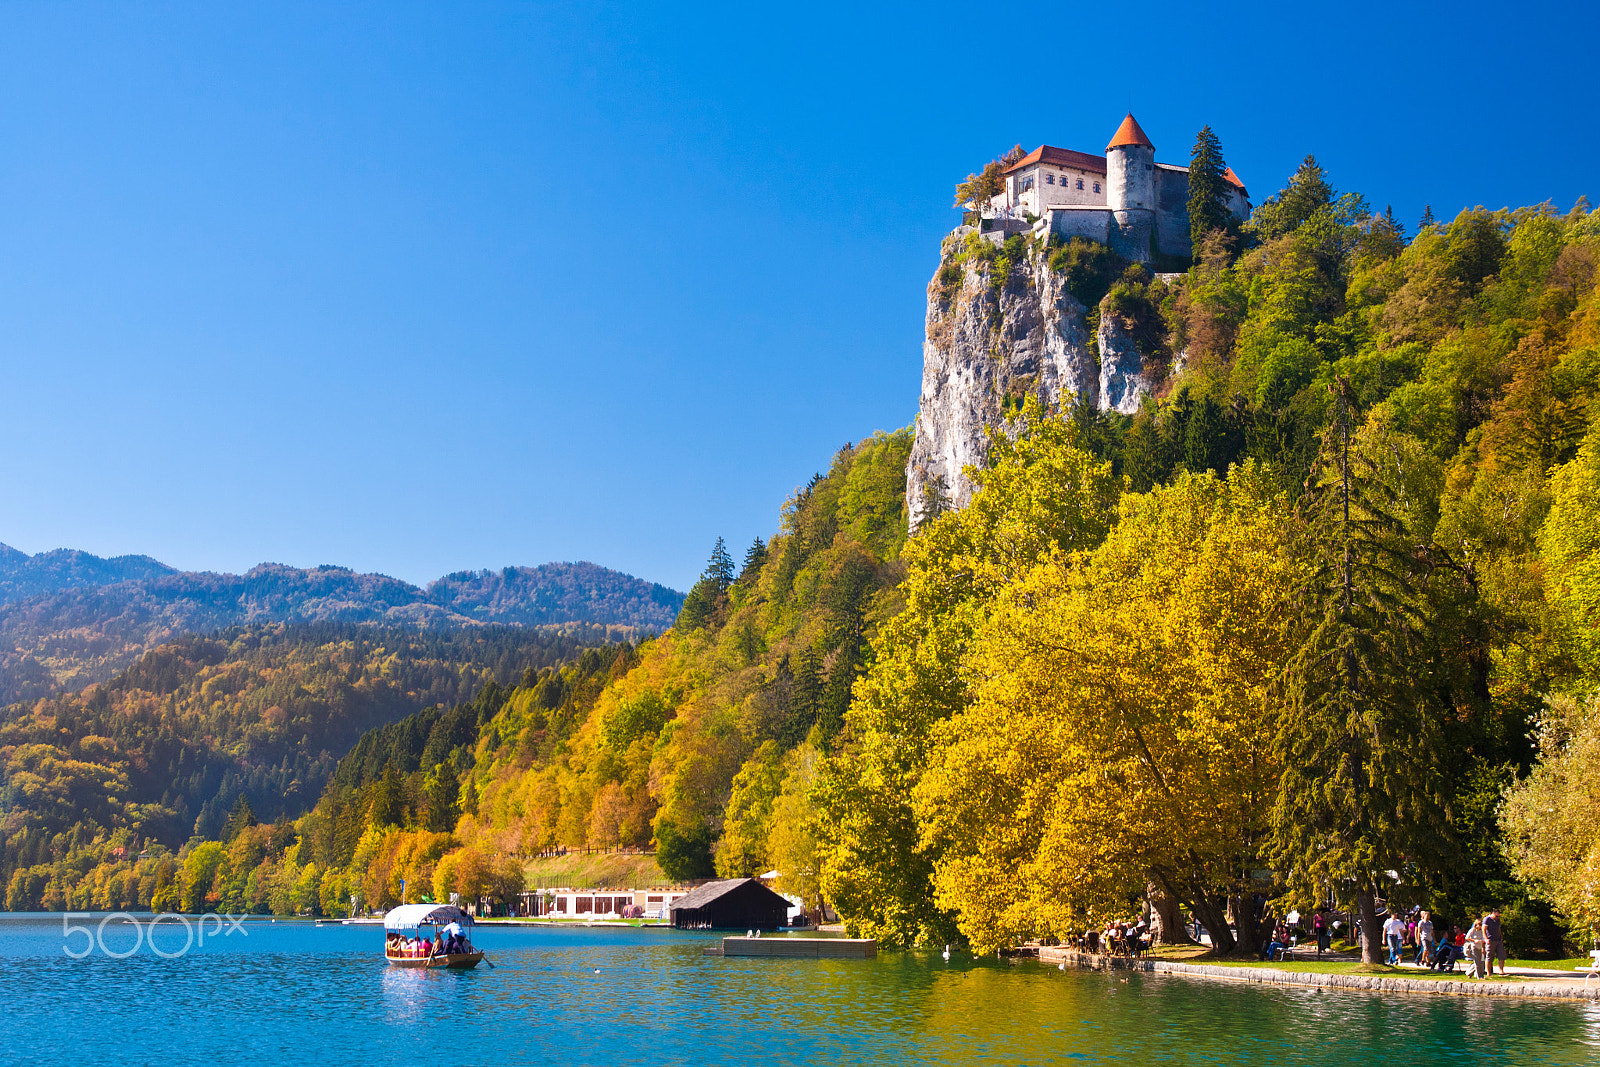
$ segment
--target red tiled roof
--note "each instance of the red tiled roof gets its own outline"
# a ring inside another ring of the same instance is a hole
[[[1245,186],[1232,169],[1231,167],[1226,167],[1224,176],[1225,180],[1231,183],[1242,191],[1245,191]]]
[[[1031,165],[1042,163],[1091,171],[1102,173],[1106,173],[1106,162],[1103,156],[1062,149],[1047,145],[1042,145],[1007,169],[1006,173],[1011,173]]]
[[[1130,112],[1125,118],[1115,134],[1107,146],[1107,150],[1117,147],[1133,145],[1142,145],[1154,149],[1152,144]]]

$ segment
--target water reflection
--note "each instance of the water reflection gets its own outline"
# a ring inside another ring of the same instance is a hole
[[[26,1035],[29,1060],[108,1063],[257,1064],[266,1058],[393,1064],[560,1062],[564,1064],[799,1063],[1148,1063],[1418,1065],[1482,1053],[1501,1063],[1593,1064],[1600,1045],[1600,1006],[1275,988],[1154,975],[1115,975],[888,952],[873,961],[724,958],[703,955],[704,935],[630,931],[481,929],[478,939],[498,967],[470,971],[404,970],[383,964],[381,929],[252,923],[248,938],[210,940],[183,958],[161,959],[145,945],[126,960],[64,957],[60,916],[0,919],[0,979],[12,996],[12,1033]],[[123,951],[133,938],[107,924],[107,945]]]

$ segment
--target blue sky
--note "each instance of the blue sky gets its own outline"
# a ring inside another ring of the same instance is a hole
[[[1427,202],[1439,213],[1599,195],[1593,79],[1594,5],[1223,5],[1057,6],[822,5],[389,4],[5,4],[0,13],[0,540],[31,552],[67,545],[105,554],[144,552],[186,569],[242,570],[258,562],[336,563],[422,582],[452,570],[585,558],[686,589],[720,533],[737,549],[774,529],[780,503],[843,443],[914,420],[925,296],[956,180],[1015,143],[1100,150],[1130,105],[1165,161],[1185,162],[1197,128],[1210,122],[1257,203],[1314,151],[1340,190],[1356,189],[1412,224]]]

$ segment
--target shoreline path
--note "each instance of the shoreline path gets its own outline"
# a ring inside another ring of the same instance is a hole
[[[1058,963],[1085,969],[1123,970],[1275,985],[1455,996],[1502,996],[1583,1000],[1600,1000],[1600,980],[1586,981],[1582,973],[1513,966],[1506,979],[1430,978],[1382,975],[1332,974],[1278,969],[1271,967],[1234,966],[1176,962],[1152,958],[1111,957],[1087,953],[1074,948],[1042,946],[1038,949],[1040,963]],[[1354,962],[1355,955],[1326,953],[1321,962]],[[1425,968],[1403,964],[1421,975],[1430,973]]]

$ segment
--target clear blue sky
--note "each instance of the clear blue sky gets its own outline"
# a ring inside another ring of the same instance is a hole
[[[736,550],[775,528],[779,504],[844,442],[912,423],[919,393],[924,296],[956,181],[1014,143],[1100,150],[1130,105],[1165,161],[1185,162],[1197,128],[1209,122],[1258,203],[1313,151],[1339,188],[1359,190],[1413,224],[1426,202],[1439,214],[1597,195],[1594,4],[1040,6],[472,4],[9,4],[0,8],[0,540],[31,552],[67,545],[105,554],[144,552],[186,569],[242,570],[258,562],[337,563],[422,582],[452,570],[585,558],[686,589],[720,533]]]

